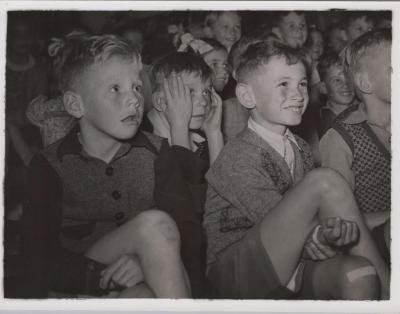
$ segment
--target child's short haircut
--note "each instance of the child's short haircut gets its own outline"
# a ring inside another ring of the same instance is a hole
[[[56,39],[54,43],[49,46],[49,54],[55,58],[54,63],[54,74],[59,86],[59,91],[64,92],[72,88],[76,78],[79,74],[83,73],[86,68],[96,63],[101,63],[105,62],[113,56],[117,56],[137,63],[141,66],[141,59],[139,53],[130,45],[119,37],[112,35],[91,36],[81,33],[73,33],[68,35],[63,39]]]
[[[334,66],[341,67],[343,66],[343,61],[337,53],[332,52],[326,54],[322,56],[317,66],[318,73],[321,79],[321,81],[324,81],[327,75],[329,69]]]
[[[288,10],[290,11],[278,11],[274,12],[273,26],[278,26],[280,22],[281,22],[283,18],[291,13],[294,13],[298,15],[304,15],[304,16],[307,23],[307,16],[305,11],[292,11]]]
[[[344,57],[344,68],[346,72],[352,76],[357,73],[358,73],[361,67],[361,63],[365,56],[372,53],[382,45],[387,44],[391,44],[392,38],[391,29],[378,29],[373,31],[368,32],[362,35],[347,47],[343,55]]]
[[[369,11],[353,11],[351,12],[345,12],[345,15],[342,21],[344,27],[346,28],[352,23],[358,19],[365,17],[366,21],[371,22],[373,22],[373,18],[371,12]]]
[[[153,64],[151,72],[157,86],[161,78],[168,77],[172,73],[183,73],[194,74],[200,77],[202,81],[206,81],[207,79],[211,78],[212,74],[212,70],[203,59],[203,58],[198,55],[193,54],[188,52],[174,52],[158,60]]]
[[[246,51],[249,46],[262,41],[262,38],[257,36],[243,36],[242,38],[233,44],[229,53],[228,58],[228,63],[231,69],[235,72],[239,63],[242,54]]]
[[[297,64],[298,62],[302,62],[307,72],[308,68],[304,59],[304,55],[297,49],[288,46],[284,44],[279,40],[271,37],[267,40],[251,45],[248,48],[243,54],[240,59],[239,64],[237,70],[237,79],[239,83],[246,82],[249,76],[253,74],[253,72],[263,65],[267,65],[272,57],[284,57],[289,65]]]
[[[221,15],[227,12],[231,12],[237,14],[238,17],[241,18],[241,16],[239,12],[235,11],[211,11],[205,15],[204,24],[207,27],[211,27],[218,19]]]

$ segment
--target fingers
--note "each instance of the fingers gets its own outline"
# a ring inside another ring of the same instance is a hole
[[[143,280],[143,275],[140,264],[137,258],[133,256],[124,255],[114,263],[107,268],[101,273],[102,277],[100,281],[100,288],[105,289],[109,288],[113,288],[117,286],[127,287],[128,282],[130,286],[132,286]]]
[[[122,256],[122,257],[102,271],[101,274],[102,276],[100,280],[100,284],[99,284],[101,289],[106,289],[109,287],[111,279],[114,274],[125,261],[126,256]]]
[[[167,101],[167,103],[171,103],[172,99],[172,96],[168,80],[166,79],[168,78],[164,78],[163,85],[163,90],[165,97]]]
[[[314,242],[310,242],[306,245],[306,249],[308,253],[313,260],[323,260],[327,259],[327,256],[321,252],[321,251]]]

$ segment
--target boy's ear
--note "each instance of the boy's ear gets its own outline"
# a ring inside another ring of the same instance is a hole
[[[278,26],[274,26],[273,28],[272,26],[271,32],[277,36],[281,41],[282,39],[281,32]]]
[[[321,80],[317,86],[318,89],[320,93],[325,95],[327,94],[327,90],[325,82],[322,81]]]
[[[374,87],[372,86],[367,73],[363,72],[364,73],[356,73],[356,75],[354,77],[354,82],[356,86],[362,93],[366,94],[370,94],[373,92],[372,88]]]
[[[255,107],[256,103],[253,92],[251,88],[248,84],[240,83],[239,82],[236,86],[236,95],[239,101],[244,107],[248,109],[252,109]]]
[[[160,112],[164,112],[166,108],[166,104],[164,96],[162,92],[158,91],[152,93],[152,100],[153,106],[156,110]]]
[[[76,93],[72,91],[66,91],[63,96],[63,100],[64,106],[67,112],[74,117],[79,119],[80,118],[84,115],[84,109],[83,102],[80,96]]]
[[[212,30],[210,26],[204,26],[203,28],[203,32],[205,36],[205,37],[209,38],[213,38],[213,34]]]

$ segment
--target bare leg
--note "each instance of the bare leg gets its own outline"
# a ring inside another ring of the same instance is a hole
[[[154,293],[156,297],[163,298],[190,298],[190,289],[186,273],[180,258],[180,244],[179,233],[174,222],[168,215],[161,211],[155,210],[148,210],[140,214],[117,229],[109,233],[94,244],[86,253],[87,257],[108,265],[112,263],[123,254],[136,254],[140,261],[145,281]]]
[[[319,300],[374,300],[379,299],[380,289],[379,279],[373,267],[369,261],[361,257],[345,255],[341,255],[324,261],[318,262],[313,264],[312,269],[305,274],[310,276],[314,297]]]
[[[329,169],[321,168],[311,171],[304,179],[288,192],[279,204],[267,214],[261,225],[261,238],[279,277],[282,283],[287,283],[298,262],[306,239],[309,233],[319,220],[326,218],[339,216],[343,219],[356,222],[360,231],[360,238],[358,243],[350,249],[350,254],[368,258],[377,270],[381,282],[383,297],[388,297],[390,276],[389,271],[381,257],[359,210],[356,204],[353,194],[348,185],[338,173]]]

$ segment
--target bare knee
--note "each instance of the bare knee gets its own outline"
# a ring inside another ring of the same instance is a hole
[[[135,217],[134,221],[136,232],[139,237],[146,242],[153,240],[159,241],[161,240],[165,242],[177,244],[179,245],[180,239],[179,232],[175,223],[171,217],[166,213],[162,211],[158,210],[147,210]]]
[[[374,267],[367,259],[359,256],[342,256],[339,268],[338,266],[337,283],[337,287],[340,291],[341,299],[352,300],[374,300],[379,298],[380,292],[380,285],[378,276]]]
[[[337,186],[342,186],[345,181],[341,175],[336,171],[332,169],[328,168],[318,168],[311,171],[306,175],[305,180],[308,180],[310,185],[317,189],[321,189],[321,192],[329,192],[337,188]]]

